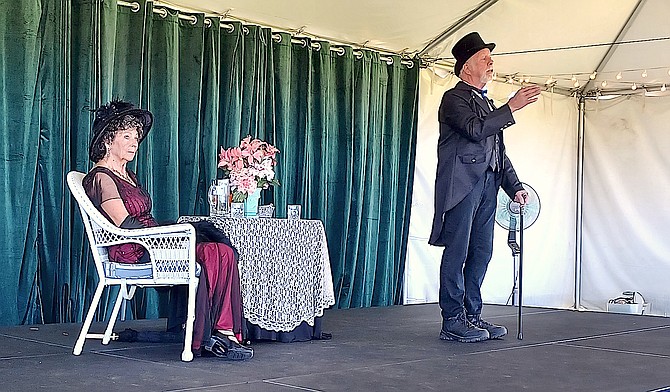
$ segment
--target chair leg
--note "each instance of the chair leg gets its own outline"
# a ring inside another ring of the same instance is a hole
[[[90,327],[103,291],[105,286],[101,281],[97,287],[93,298],[88,311],[83,325],[73,350],[73,355],[80,355],[81,353]]]
[[[121,314],[120,319],[121,322],[125,321],[126,312],[127,304],[128,301],[124,299],[122,302],[120,314]]]
[[[113,310],[102,340],[102,344],[105,345],[109,344],[113,332],[113,328],[118,317],[119,311],[121,307],[125,300],[130,300],[134,295],[137,286],[132,286],[129,291],[125,281],[120,286],[118,295],[114,305]]]
[[[182,361],[189,362],[193,359],[192,347],[195,313],[195,308],[196,292],[198,284],[198,277],[189,281],[188,294],[188,301],[187,316],[185,334],[184,349],[182,353]]]

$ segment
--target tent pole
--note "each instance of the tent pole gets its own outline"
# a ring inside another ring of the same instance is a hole
[[[500,0],[484,0],[471,11],[449,27],[444,31],[428,43],[418,54],[419,57],[423,56],[440,44],[458,30],[477,17]]]
[[[579,310],[581,306],[581,283],[582,261],[582,249],[583,207],[584,168],[584,132],[585,110],[585,97],[579,96],[578,106],[577,161],[577,170],[576,177],[577,181],[576,198],[576,222],[575,262],[574,303],[574,309]]]

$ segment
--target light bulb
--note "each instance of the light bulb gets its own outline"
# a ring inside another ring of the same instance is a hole
[[[632,90],[636,90],[637,88],[637,87],[636,83],[633,83],[631,87]]]
[[[550,76],[545,83],[545,84],[549,85],[553,83],[554,82],[553,77]]]
[[[604,79],[601,83],[601,85],[603,88],[607,86],[607,81],[605,80]]]
[[[622,73],[620,72],[616,75],[616,79],[619,80],[623,79],[622,78]]]
[[[576,88],[580,87],[580,85],[579,81],[575,80],[573,86]]]
[[[571,78],[571,81],[575,82],[576,80],[576,78],[574,74],[573,74]]]
[[[527,83],[531,82],[530,81],[530,77],[527,77],[523,80]]]
[[[666,90],[666,84],[664,83],[661,88],[660,90],[661,92],[665,92]]]
[[[595,71],[588,77],[592,80],[594,80],[596,77],[597,72]]]
[[[648,70],[644,70],[641,75],[643,77],[641,78],[646,78],[648,76],[647,71]]]

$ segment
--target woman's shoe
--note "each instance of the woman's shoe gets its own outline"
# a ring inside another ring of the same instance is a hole
[[[234,340],[233,340],[228,336],[217,331],[212,333],[209,344],[205,345],[205,349],[218,357],[225,358],[232,360],[245,360],[253,358],[253,348],[245,346]]]

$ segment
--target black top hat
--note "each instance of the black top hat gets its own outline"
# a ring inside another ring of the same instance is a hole
[[[456,63],[454,69],[456,76],[459,76],[461,70],[465,62],[481,49],[488,48],[491,52],[496,47],[495,43],[484,43],[478,32],[471,32],[463,37],[456,43],[452,49],[452,55],[456,58]]]
[[[132,103],[119,100],[114,100],[95,109],[95,117],[92,130],[93,134],[89,147],[89,157],[93,162],[97,162],[104,156],[106,152],[103,140],[109,125],[114,121],[122,118],[127,115],[135,116],[143,125],[143,131],[139,141],[141,143],[151,128],[153,123],[153,117],[152,113],[146,110],[134,107]]]

